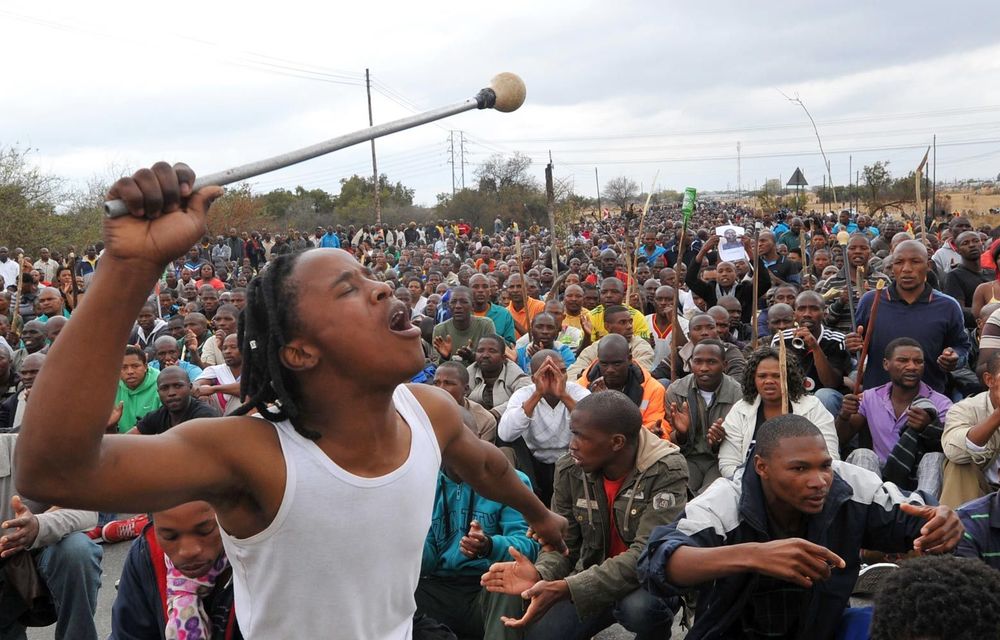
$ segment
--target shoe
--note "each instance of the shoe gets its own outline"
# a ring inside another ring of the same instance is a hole
[[[878,593],[882,582],[889,574],[898,569],[898,565],[890,563],[878,563],[865,566],[860,571],[852,593],[852,595],[869,595],[873,596]]]
[[[98,543],[104,542],[102,535],[103,525],[98,525],[84,533],[92,540]]]
[[[149,517],[145,514],[141,514],[125,520],[118,520],[107,523],[103,528],[101,532],[101,536],[105,542],[111,544],[134,539],[139,536],[143,529],[149,521]]]

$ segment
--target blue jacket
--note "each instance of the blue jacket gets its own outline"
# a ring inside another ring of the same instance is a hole
[[[341,242],[339,236],[336,234],[325,233],[320,240],[320,248],[341,248]]]
[[[503,338],[509,345],[513,345],[516,340],[514,321],[510,313],[506,308],[491,302],[490,307],[486,314],[494,323],[497,334]]]
[[[834,570],[830,579],[816,584],[806,596],[806,607],[800,612],[797,639],[820,640],[834,638],[860,570],[859,550],[863,548],[891,552],[908,552],[925,522],[898,509],[901,503],[934,504],[918,492],[906,494],[890,483],[884,483],[877,475],[850,464],[834,461],[834,479],[822,512],[808,519],[806,539],[831,550],[846,562],[846,569]],[[668,597],[684,592],[667,582],[665,567],[673,552],[682,546],[706,548],[772,541],[761,481],[753,465],[748,465],[741,481],[719,479],[708,490],[688,503],[684,512],[675,523],[655,529],[638,563],[639,576],[644,587],[654,595]],[[748,572],[730,576],[702,586],[694,625],[687,640],[743,638],[741,615],[754,592],[758,574]]]
[[[568,345],[556,342],[553,346],[553,350],[557,351],[562,357],[566,366],[569,367],[575,363],[576,359],[574,352]],[[517,363],[523,371],[530,375],[531,368],[530,367],[531,356],[527,355],[527,346],[517,348]]]
[[[539,544],[526,536],[527,524],[523,516],[516,510],[478,495],[465,483],[456,483],[441,471],[433,510],[431,526],[424,544],[421,571],[421,575],[450,576],[456,575],[479,576],[486,572],[493,563],[512,560],[507,548],[512,546],[532,561],[536,559],[539,549]],[[492,537],[494,547],[487,558],[471,559],[462,554],[459,549],[460,540],[468,531],[472,520],[478,521],[485,534]],[[530,489],[530,482],[525,474],[517,471],[518,476]]]
[[[112,611],[112,630],[108,640],[164,640],[166,621],[166,569],[164,553],[156,541],[153,527],[151,523],[131,545],[124,565]],[[212,625],[212,638],[223,640],[243,640],[235,618],[234,598],[231,572],[222,573],[213,592],[204,600]]]

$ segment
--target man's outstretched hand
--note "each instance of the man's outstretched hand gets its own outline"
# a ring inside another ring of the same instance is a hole
[[[517,619],[504,616],[500,618],[505,626],[512,628],[523,628],[540,618],[556,603],[569,597],[569,589],[565,580],[549,581],[542,580],[540,575],[531,561],[513,547],[509,547],[509,552],[515,561],[494,563],[481,579],[481,585],[491,592],[518,595],[525,600],[531,600],[522,618]]]
[[[795,584],[804,588],[811,588],[817,582],[829,579],[833,569],[843,569],[846,565],[844,560],[828,549],[803,539],[789,538],[762,543],[751,558],[756,572]]]
[[[519,595],[529,589],[542,578],[532,562],[512,546],[507,550],[514,560],[494,563],[481,578],[481,585],[491,592],[512,595]]]
[[[932,506],[903,503],[899,507],[904,513],[921,518],[927,521],[920,531],[920,536],[914,542],[914,550],[926,554],[942,554],[951,552],[958,544],[964,531],[964,527],[956,513],[946,505]]]
[[[13,519],[3,522],[0,527],[9,531],[0,539],[0,558],[6,558],[31,547],[34,543],[39,532],[37,517],[23,503],[20,497],[16,495],[11,497],[11,505],[14,515]]]
[[[206,216],[212,201],[223,194],[221,187],[211,186],[192,191],[196,173],[183,162],[172,166],[164,162],[158,162],[151,168],[139,170],[130,177],[119,179],[112,187],[106,197],[110,200],[122,199],[129,211],[129,215],[113,218],[104,218],[105,256],[129,262],[146,264],[159,270],[170,261],[182,255],[204,235],[206,228]]]

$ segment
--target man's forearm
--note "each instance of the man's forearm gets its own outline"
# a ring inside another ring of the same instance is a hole
[[[814,362],[820,382],[826,387],[834,389],[838,389],[842,383],[843,373],[836,370],[831,366],[825,354],[818,345],[813,350]]]
[[[708,548],[685,546],[678,547],[666,562],[665,574],[669,583],[677,587],[689,587],[754,570],[752,559],[758,545],[754,542],[734,545]]]
[[[96,461],[119,379],[124,348],[135,318],[163,268],[143,263],[125,263],[106,256],[94,277],[86,298],[47,355],[46,365],[33,385],[32,396],[38,400],[27,405],[16,453],[16,466],[23,490],[31,496],[29,485],[47,481],[58,482],[57,476],[73,477],[72,469],[79,467],[91,468]],[[81,363],[87,364],[87,384],[80,384],[78,372]]]
[[[976,425],[967,432],[967,438],[974,444],[980,447],[985,447],[994,433],[1000,428],[1000,410],[994,410],[986,419]]]
[[[522,404],[522,410],[529,419],[532,418],[534,411],[542,397],[542,396],[537,387],[530,397]]]
[[[560,398],[560,401],[563,403],[567,410],[567,412],[572,412],[576,405],[576,401],[568,392],[564,392]]]
[[[504,455],[498,448],[488,443],[483,443],[484,455],[483,463],[473,477],[462,478],[472,486],[476,493],[488,499],[510,506],[522,514],[529,523],[541,517],[547,512],[547,508],[518,476]]]
[[[39,532],[30,548],[35,549],[52,545],[71,533],[90,529],[98,524],[98,514],[93,511],[66,509],[53,509],[36,516],[39,527]]]

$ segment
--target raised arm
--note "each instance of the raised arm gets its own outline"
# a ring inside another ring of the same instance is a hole
[[[506,458],[495,445],[479,440],[463,423],[456,403],[443,391],[424,385],[410,385],[411,389],[429,416],[439,442],[443,461],[471,486],[476,493],[486,498],[512,507],[522,514],[543,543],[551,545],[560,550],[565,549],[564,537],[567,529],[566,519],[551,512],[520,479]]]
[[[106,436],[104,432],[113,403],[124,348],[132,323],[166,265],[193,245],[204,234],[206,214],[212,200],[221,194],[221,189],[212,186],[192,193],[195,174],[185,165],[156,164],[116,183],[108,198],[125,200],[131,215],[104,221],[105,252],[83,302],[48,355],[47,366],[37,379],[24,418],[15,458],[16,484],[27,497],[62,506],[113,511],[146,511],[213,494],[241,484],[217,440],[231,429],[198,429],[195,422],[163,436],[134,437]],[[79,377],[80,363],[87,363],[87,377]]]

